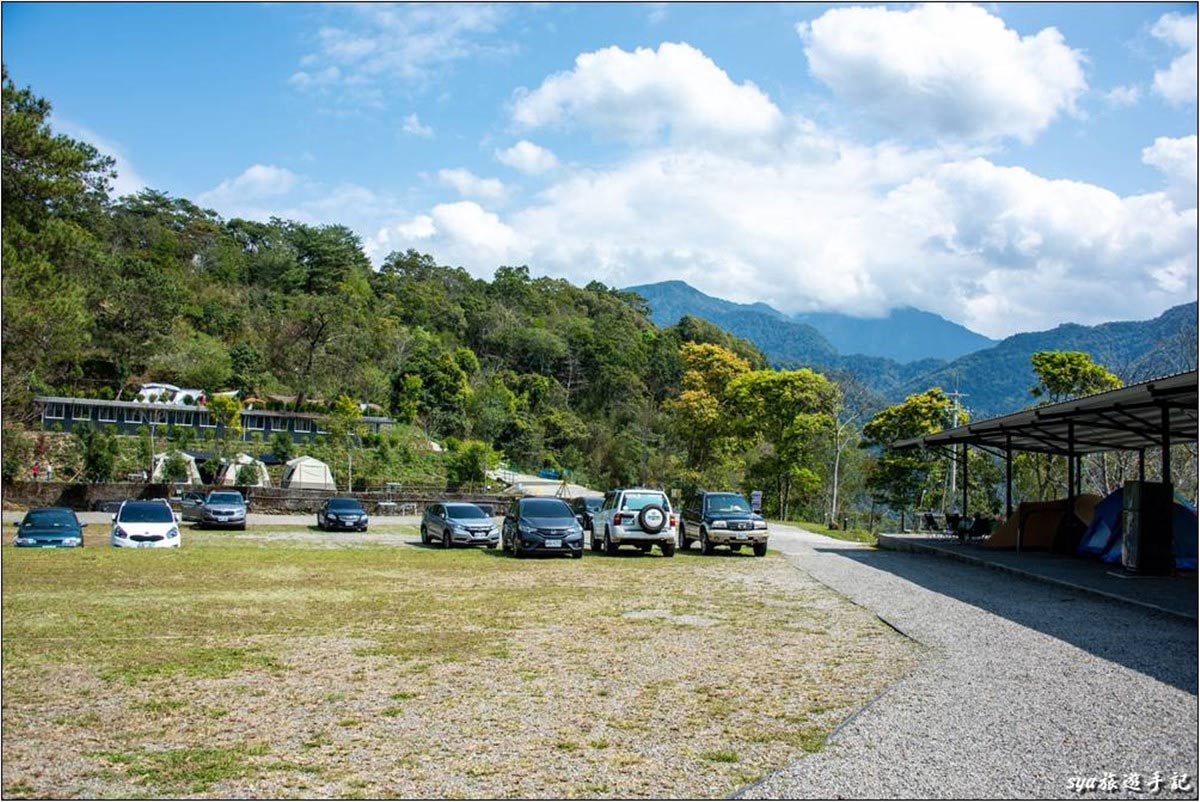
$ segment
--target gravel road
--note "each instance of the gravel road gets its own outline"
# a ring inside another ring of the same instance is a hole
[[[799,569],[875,613],[887,623],[934,650],[936,656],[843,724],[823,749],[739,792],[743,798],[922,798],[1059,798],[1075,795],[1070,779],[1114,776],[1118,791],[1084,791],[1085,798],[1147,797],[1146,784],[1157,771],[1163,780],[1159,796],[1197,798],[1197,631],[1194,623],[934,556],[876,550],[777,525],[771,542]],[[1189,774],[1190,792],[1170,793],[1171,776]],[[1144,791],[1120,790],[1127,776],[1140,774]]]

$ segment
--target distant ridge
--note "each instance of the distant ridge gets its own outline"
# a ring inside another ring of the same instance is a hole
[[[1029,388],[1035,384],[1030,362],[1034,352],[1045,350],[1084,350],[1129,383],[1197,367],[1197,305],[1195,301],[1173,307],[1152,320],[1114,322],[1091,326],[1067,323],[1046,331],[1016,334],[997,342],[927,312],[909,308],[895,310],[885,318],[862,320],[834,313],[819,313],[790,317],[764,303],[738,304],[709,296],[679,280],[626,288],[646,299],[656,326],[674,325],[684,314],[704,319],[756,344],[774,366],[785,368],[808,367],[852,377],[874,393],[881,404],[898,402],[908,395],[935,386],[967,392],[966,405],[975,419],[1006,413],[1030,406]],[[933,332],[951,344],[939,353],[959,353],[954,357],[937,356],[938,351],[900,360],[885,353],[920,354]],[[846,345],[860,345],[868,350],[852,353],[845,350]]]

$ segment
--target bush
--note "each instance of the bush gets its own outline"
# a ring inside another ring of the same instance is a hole
[[[167,482],[186,482],[189,477],[188,463],[184,456],[178,451],[171,451],[164,460],[162,468],[162,481]]]
[[[253,464],[247,464],[239,467],[235,479],[235,484],[241,486],[249,486],[258,485],[259,477],[257,466]]]
[[[23,465],[29,453],[30,445],[28,437],[20,430],[4,426],[2,433],[2,460],[0,460],[0,470],[4,483],[10,483],[21,476]]]
[[[82,452],[83,470],[83,477],[93,483],[110,481],[114,475],[119,449],[118,443],[115,437],[107,431],[94,429],[88,425],[84,424],[75,427],[72,433]],[[186,464],[184,468],[186,475]]]
[[[281,460],[286,461],[292,457],[294,444],[291,435],[283,431],[272,432],[269,443],[270,447],[272,453]]]

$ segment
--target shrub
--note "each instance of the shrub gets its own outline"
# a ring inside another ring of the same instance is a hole
[[[247,464],[239,467],[236,474],[235,483],[240,486],[248,486],[257,485],[259,478],[257,466],[254,464]]]
[[[162,468],[162,481],[167,482],[185,482],[189,479],[188,463],[182,453],[176,450],[169,453],[164,460]]]

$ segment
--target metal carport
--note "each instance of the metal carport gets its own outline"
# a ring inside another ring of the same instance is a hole
[[[893,442],[896,449],[918,448],[949,450],[961,445],[963,513],[967,511],[968,470],[967,449],[971,445],[1006,460],[1006,516],[1012,516],[1012,455],[1015,450],[1067,456],[1068,467],[1067,508],[1072,509],[1081,484],[1080,458],[1084,454],[1119,450],[1138,451],[1140,477],[1144,480],[1146,448],[1161,448],[1163,481],[1171,481],[1170,446],[1174,443],[1197,440],[1197,370],[1154,379],[1109,391],[992,418],[929,435]]]

